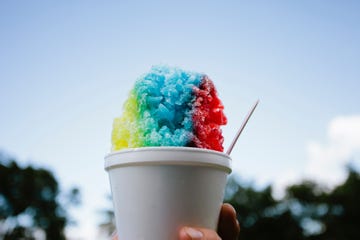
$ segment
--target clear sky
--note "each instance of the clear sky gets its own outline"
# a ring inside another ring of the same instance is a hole
[[[112,120],[121,113],[122,104],[137,77],[149,70],[152,65],[165,64],[205,73],[214,81],[225,106],[229,122],[224,131],[227,147],[251,106],[259,98],[261,102],[232,153],[234,173],[261,187],[272,182],[280,193],[281,187],[303,178],[311,177],[328,184],[336,184],[344,178],[344,165],[350,161],[356,166],[360,166],[360,1],[150,1],[13,1],[0,1],[0,150],[12,155],[25,165],[29,163],[52,169],[64,190],[76,185],[82,190],[83,206],[71,212],[78,222],[77,226],[70,228],[69,233],[73,239],[97,239],[97,224],[102,220],[98,210],[109,206],[105,196],[110,192],[107,175],[103,168],[103,156],[109,152]]]

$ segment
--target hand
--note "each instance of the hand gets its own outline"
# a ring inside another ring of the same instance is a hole
[[[226,203],[222,205],[219,220],[218,229],[218,233],[212,230],[203,228],[199,228],[183,227],[179,232],[179,240],[237,240],[240,230],[240,226],[238,221],[237,221],[235,209],[229,204]],[[117,235],[113,234],[112,240],[118,240]]]
[[[218,227],[218,233],[212,230],[201,228],[197,228],[185,227],[180,230],[179,235],[179,240],[237,240],[240,230],[240,226],[237,220],[236,216],[236,212],[234,208],[229,204],[223,204],[221,209]]]

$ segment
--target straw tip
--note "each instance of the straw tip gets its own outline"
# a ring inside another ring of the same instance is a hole
[[[261,99],[258,99],[248,114],[240,128],[237,133],[231,144],[226,153],[227,153],[229,156],[231,152],[237,141],[239,137],[246,125],[251,116],[258,104],[260,100]]]

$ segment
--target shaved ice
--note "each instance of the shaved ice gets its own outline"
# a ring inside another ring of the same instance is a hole
[[[223,140],[221,126],[227,124],[227,119],[223,112],[224,107],[221,101],[218,97],[215,87],[211,79],[204,74],[183,70],[175,67],[161,66],[153,66],[150,71],[142,76],[137,80],[124,105],[122,115],[114,119],[112,135],[112,150],[115,151],[127,148],[132,148],[156,146],[183,146],[210,149],[223,152]]]

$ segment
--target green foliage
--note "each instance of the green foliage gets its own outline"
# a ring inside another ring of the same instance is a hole
[[[326,189],[314,182],[307,181],[287,187],[286,195],[283,199],[277,200],[272,198],[271,187],[259,190],[241,183],[234,177],[229,179],[226,191],[226,201],[232,204],[238,212],[238,219],[242,228],[239,239],[254,239],[261,240],[270,239],[279,240],[283,239],[316,240],[355,240],[360,239],[360,231],[357,229],[360,224],[360,174],[350,167],[346,181],[332,190]]]
[[[225,199],[225,201],[233,205],[238,214],[238,219],[241,226],[242,227],[240,235],[240,239],[255,239],[259,240],[272,239],[282,240],[295,239],[303,239],[301,234],[302,230],[293,217],[289,209],[284,208],[283,204],[272,197],[272,190],[270,186],[262,190],[255,190],[254,187],[241,185],[234,177],[229,179]]]
[[[318,220],[322,222],[325,227],[324,231],[315,238],[321,240],[330,239],[345,240],[360,239],[360,231],[357,229],[360,225],[360,174],[352,169],[349,169],[348,177],[345,182],[326,195],[326,196],[322,204],[327,204],[327,210],[323,215],[318,216]]]
[[[30,166],[24,167],[19,166],[13,159],[0,154],[0,239],[34,239],[35,234],[41,232],[46,235],[46,239],[57,240],[65,239],[64,229],[69,220],[68,216],[63,205],[59,201],[59,188],[58,183],[51,172],[45,169],[39,168],[35,168]],[[79,190],[73,189],[67,197],[70,204],[79,204]]]

